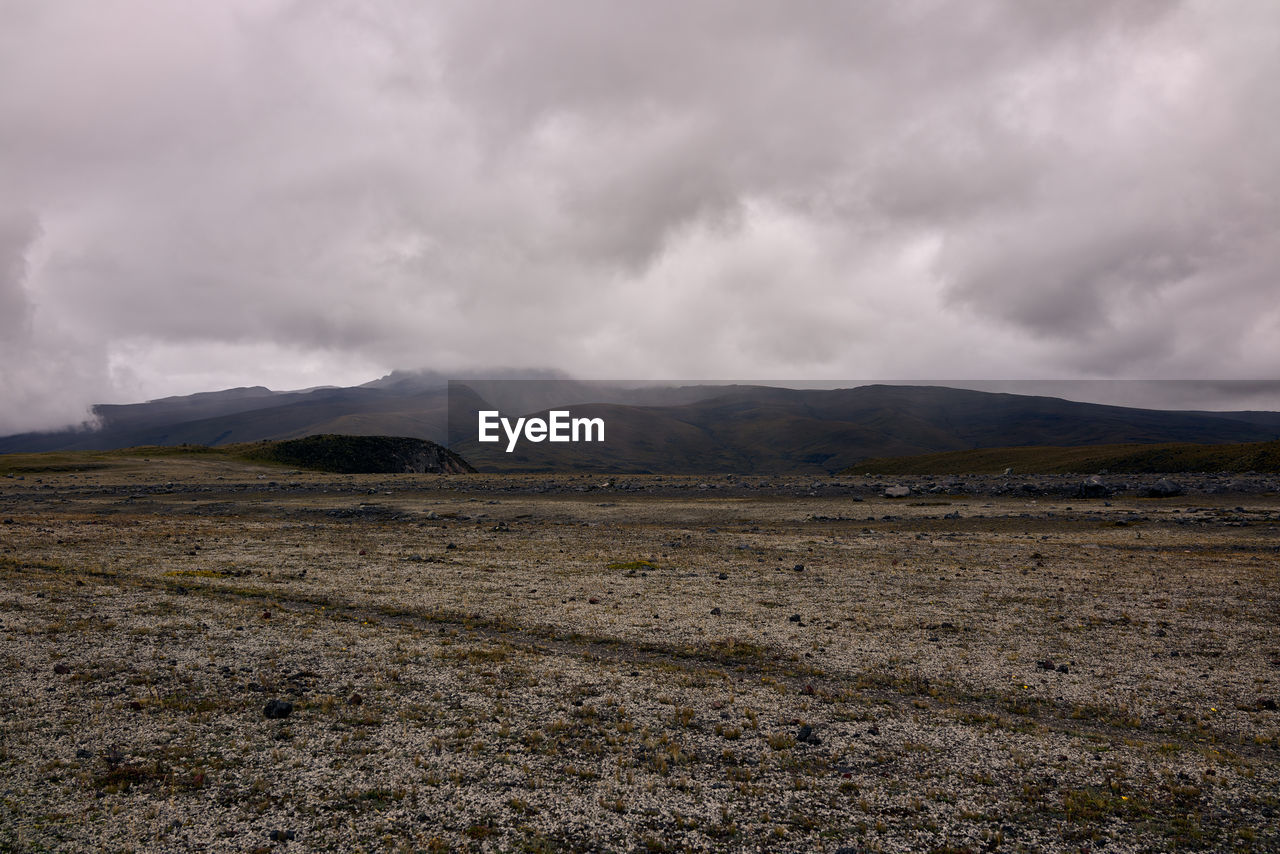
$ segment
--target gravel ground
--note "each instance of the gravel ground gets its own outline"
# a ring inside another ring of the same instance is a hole
[[[0,479],[0,849],[20,851],[1067,851],[1280,850],[1280,499],[1266,478],[1182,477],[1183,496],[1139,499],[1144,479],[1107,480],[1105,497],[1080,498],[1081,478],[909,480],[906,498],[882,498],[889,481],[843,478],[825,480],[454,476],[339,477],[167,459],[91,471],[33,472]]]

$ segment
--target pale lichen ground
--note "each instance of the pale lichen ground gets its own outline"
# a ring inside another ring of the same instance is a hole
[[[30,475],[0,480],[0,712],[0,849],[23,851],[487,850],[1044,851],[1277,850],[1280,846],[1280,497],[1266,495],[1099,501],[939,496],[854,501],[846,496],[538,490],[538,478],[341,477],[274,473],[281,487],[263,491],[258,471],[169,462],[138,470]],[[262,708],[276,698],[294,703],[288,719],[267,720]]]

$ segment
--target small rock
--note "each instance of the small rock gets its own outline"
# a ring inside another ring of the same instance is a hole
[[[1172,481],[1165,479],[1160,479],[1155,483],[1138,491],[1139,497],[1154,498],[1163,498],[1180,496],[1184,494],[1183,488],[1178,484]]]
[[[1271,698],[1259,698],[1257,705],[1259,709],[1273,711],[1277,709],[1277,704],[1275,700]]]
[[[711,615],[721,615],[722,611],[719,607],[714,607],[710,610]]]
[[[810,725],[804,724],[799,729],[796,736],[797,743],[805,743],[815,745],[821,744],[821,740],[815,733]]]
[[[272,699],[265,704],[264,711],[264,715],[269,719],[283,719],[289,717],[293,710],[293,704],[289,702],[276,699]]]
[[[1057,666],[1056,672],[1063,674],[1069,674],[1069,669],[1068,665],[1062,664]]]
[[[805,568],[804,564],[797,564],[792,568],[796,572],[802,572]]]
[[[718,580],[726,580],[729,578],[728,574],[724,572],[720,572],[717,576]]]
[[[363,699],[361,695],[357,693],[353,693],[348,699],[348,705],[353,706],[359,706],[363,704]]]
[[[1087,481],[1079,485],[1076,491],[1076,497],[1083,498],[1105,498],[1111,495],[1111,489],[1105,484],[1101,480],[1098,476],[1094,476]]]
[[[884,489],[883,496],[887,498],[900,498],[909,496],[911,493],[911,488],[904,485],[893,485]]]
[[[802,616],[799,614],[793,614],[788,618],[789,622],[796,623],[802,623]]]
[[[54,666],[53,671],[55,674],[62,675],[66,675],[71,672],[71,668],[67,665],[63,663],[59,663]]]

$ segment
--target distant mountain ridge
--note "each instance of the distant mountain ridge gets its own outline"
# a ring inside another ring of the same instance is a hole
[[[1139,443],[1219,443],[1266,441],[1280,437],[1280,413],[1210,413],[1136,409],[1033,396],[990,393],[943,387],[871,385],[845,389],[807,390],[750,386],[722,388],[719,394],[676,406],[599,404],[572,408],[574,417],[602,417],[608,426],[604,445],[521,445],[510,455],[500,446],[468,440],[451,446],[481,471],[587,470],[605,472],[837,472],[862,459],[1020,445],[1068,446]]]
[[[467,407],[455,425],[448,425],[450,394],[447,378],[439,374],[398,372],[362,386],[279,392],[255,386],[133,404],[95,407],[100,428],[0,437],[0,453],[190,444],[214,446],[326,434],[413,437],[446,444],[482,471],[574,471],[680,473],[834,473],[867,459],[1011,446],[1066,446],[1172,443],[1218,444],[1268,441],[1280,438],[1280,413],[1165,411],[1076,402],[1050,397],[984,392],[937,386],[869,385],[838,389],[796,389],[759,385],[633,385],[579,382],[548,372],[529,371],[512,375],[520,381],[475,379],[453,385],[455,411]],[[575,417],[601,417],[607,426],[604,444],[522,444],[510,455],[498,446],[474,441],[475,408],[495,408],[512,417],[544,413],[551,408],[571,408]]]

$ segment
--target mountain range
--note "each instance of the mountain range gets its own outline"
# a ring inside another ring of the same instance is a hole
[[[835,473],[865,459],[1010,446],[1069,446],[1185,442],[1211,444],[1268,441],[1280,438],[1280,413],[1152,410],[1077,402],[1052,397],[993,393],[937,386],[869,385],[838,389],[797,389],[758,385],[673,385],[582,382],[543,372],[527,372],[495,380],[474,377],[451,383],[441,374],[397,372],[362,386],[277,392],[261,387],[239,388],[133,404],[95,406],[96,427],[0,437],[0,453],[104,449],[145,445],[218,445],[324,434],[405,436],[445,443],[481,471],[570,471],[680,473]],[[505,417],[544,416],[551,409],[569,409],[574,417],[601,418],[605,425],[605,442],[561,444],[521,442],[512,453],[505,452],[506,443],[477,443],[475,413],[481,409],[499,410]]]

